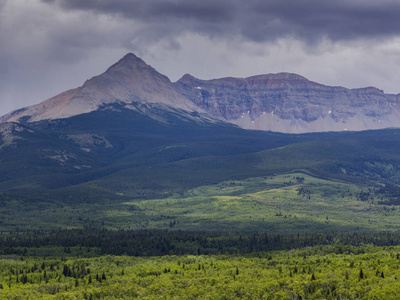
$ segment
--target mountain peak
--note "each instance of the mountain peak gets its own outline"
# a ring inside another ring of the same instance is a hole
[[[117,102],[129,106],[133,103],[161,105],[192,112],[193,111],[203,111],[176,90],[170,80],[165,75],[161,74],[133,53],[128,53],[103,73],[88,80],[81,87],[70,92],[67,95],[61,94],[46,101],[23,110],[11,113],[1,118],[0,122],[11,121],[17,121],[22,117],[26,116],[30,122],[38,121],[48,119],[67,118],[76,115],[93,111],[98,109],[103,106]]]
[[[154,70],[154,72],[156,72],[150,65],[146,64],[143,60],[132,53],[128,53],[123,57],[116,63],[109,67],[107,71],[110,72],[120,70],[133,70],[142,69],[140,70],[149,69]]]
[[[196,78],[193,76],[189,74],[186,74],[182,76],[177,82],[183,83],[194,84],[196,82],[202,81],[200,79]]]
[[[142,64],[147,65],[143,60],[134,54],[132,53],[127,53],[126,55],[122,57],[119,61],[110,67],[111,68],[112,68],[119,65],[124,64]]]
[[[104,104],[109,104],[117,101],[118,102],[130,103],[134,102],[139,103],[155,103],[191,111],[200,109],[190,101],[177,92],[168,77],[160,73],[141,59],[132,53],[128,53],[116,63],[108,68],[106,72],[87,80],[80,90],[71,101],[75,107],[82,107],[86,110],[93,110]]]
[[[133,53],[131,52],[129,53],[128,53],[119,61],[126,60],[138,60],[143,61]]]

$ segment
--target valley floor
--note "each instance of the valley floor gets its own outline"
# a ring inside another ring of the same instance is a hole
[[[200,231],[288,233],[367,232],[396,231],[400,229],[400,188],[393,186],[373,186],[366,184],[338,181],[331,179],[324,179],[299,172],[295,173],[238,180],[225,181],[218,184],[201,186],[166,198],[146,199],[136,199],[122,193],[106,201],[87,203],[83,200],[72,203],[63,200],[46,202],[42,201],[20,202],[13,199],[2,201],[0,207],[0,230],[4,231],[71,228],[97,227],[111,229],[159,229]]]
[[[6,197],[0,207],[1,218],[0,223],[0,299],[268,299],[400,299],[400,224],[400,189],[396,186],[371,185],[325,179],[299,172],[294,173],[226,181],[218,184],[201,186],[163,199],[135,199],[121,193],[107,202],[87,203],[54,201],[25,203]]]

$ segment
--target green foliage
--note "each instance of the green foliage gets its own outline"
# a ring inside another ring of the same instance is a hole
[[[120,256],[102,256],[94,258],[71,258],[67,260],[55,258],[40,258],[26,257],[22,260],[9,257],[0,261],[0,298],[5,299],[24,298],[39,299],[201,299],[369,299],[398,299],[400,288],[400,261],[397,257],[400,247],[383,247],[363,246],[359,247],[360,254],[349,253],[336,254],[331,251],[332,246],[317,247],[296,250],[255,253],[243,256],[232,255],[206,256],[202,255],[168,256],[143,258]],[[44,270],[39,266],[44,263]]]

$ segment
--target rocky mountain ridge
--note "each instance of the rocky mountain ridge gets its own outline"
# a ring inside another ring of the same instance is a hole
[[[327,131],[333,131],[377,129],[400,126],[400,95],[389,95],[376,88],[372,87],[357,89],[347,89],[343,87],[330,87],[310,81],[299,75],[286,73],[253,76],[246,78],[225,78],[210,80],[200,80],[187,74],[180,79],[175,85],[186,97],[212,115],[228,121],[247,129],[269,130],[282,132],[295,133]]]
[[[105,72],[86,81],[83,86],[63,93],[39,104],[12,112],[0,118],[0,122],[33,122],[65,118],[97,110],[105,106],[117,103],[133,110],[141,110],[145,114],[151,114],[151,107],[156,106],[166,110],[178,111],[193,118],[217,119],[234,124],[246,129],[266,130],[289,133],[298,133],[332,131],[355,131],[396,127],[400,127],[400,94],[395,95],[385,94],[382,90],[372,87],[356,89],[349,89],[342,87],[332,87],[313,82],[297,74],[285,73],[259,75],[246,78],[225,78],[209,80],[201,80],[187,74],[174,83],[130,52]]]

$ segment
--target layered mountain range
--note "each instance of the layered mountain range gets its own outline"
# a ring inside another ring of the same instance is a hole
[[[178,111],[187,117],[200,120],[229,122],[246,129],[267,130],[288,133],[298,133],[332,131],[357,131],[395,127],[400,127],[400,94],[391,95],[373,87],[357,89],[349,89],[342,87],[331,87],[310,81],[300,75],[285,73],[261,75],[245,78],[226,78],[210,80],[201,80],[187,74],[174,83],[136,56],[130,53],[108,69],[105,73],[87,80],[83,86],[63,93],[39,104],[12,112],[0,118],[0,122],[35,122],[45,120],[63,119],[97,110],[111,104],[117,103],[126,108],[152,115],[151,107],[158,107],[165,110]]]

